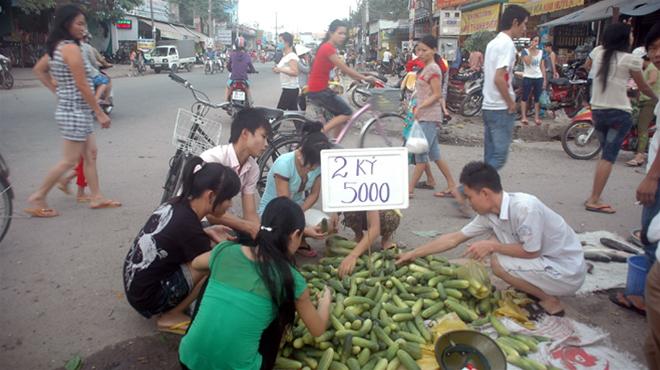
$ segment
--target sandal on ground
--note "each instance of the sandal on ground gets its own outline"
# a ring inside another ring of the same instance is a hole
[[[540,126],[542,125],[542,121],[539,119],[535,119],[535,122],[536,126]]]
[[[628,299],[625,295],[623,289],[616,289],[609,294],[609,300],[613,303],[621,307],[632,311],[642,316],[646,316],[646,310],[638,307],[633,304],[633,302]]]
[[[183,321],[179,323],[172,325],[168,327],[158,327],[158,331],[180,335],[185,335],[188,329],[191,322],[190,320],[186,320],[188,321]]]
[[[89,196],[77,196],[76,199],[77,203],[87,203],[91,202],[91,197]]]
[[[563,317],[565,316],[565,312],[563,309],[555,313],[551,313],[545,310],[540,304],[534,302],[525,305],[521,307],[529,313],[529,319],[533,321],[537,321],[544,316],[548,315],[550,316]]]
[[[443,191],[437,192],[433,194],[435,197],[444,198],[454,198],[454,196],[451,191],[452,190],[447,190]]]
[[[415,188],[420,189],[426,189],[431,190],[435,189],[435,186],[431,185],[430,185],[425,181],[419,181],[415,186]]]
[[[637,160],[634,158],[624,164],[629,167],[638,167],[642,166],[645,162],[645,160]]]
[[[108,199],[96,205],[90,205],[91,210],[92,209],[102,209],[113,208],[117,208],[122,206],[122,203],[112,200]]]
[[[630,235],[627,240],[628,241],[635,245],[639,247],[644,248],[644,245],[641,240],[641,229],[636,229],[631,231]]]
[[[521,120],[521,125],[523,125],[527,126],[529,123],[529,121],[527,120]]]
[[[59,216],[59,214],[55,209],[49,208],[27,208],[23,211],[32,217],[41,218],[50,218],[54,217]]]
[[[585,204],[585,210],[591,212],[607,214],[612,214],[616,213],[616,209],[615,211],[611,206],[607,204],[603,204],[597,205],[592,206]]]

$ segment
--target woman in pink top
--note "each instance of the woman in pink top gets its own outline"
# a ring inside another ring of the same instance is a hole
[[[433,160],[447,181],[447,190],[434,195],[442,197],[454,197],[461,205],[463,202],[447,164],[440,156],[440,149],[438,139],[438,126],[443,121],[442,94],[442,83],[443,79],[442,70],[436,62],[436,58],[440,58],[437,54],[437,38],[430,36],[425,36],[417,46],[418,56],[425,64],[424,69],[418,73],[415,89],[418,104],[414,113],[414,118],[421,126],[429,145],[428,153],[415,154],[415,165],[412,178],[409,184],[409,193],[412,197],[415,185],[419,180],[428,162]]]

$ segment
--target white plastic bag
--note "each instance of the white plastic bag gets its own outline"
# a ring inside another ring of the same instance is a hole
[[[422,154],[428,152],[429,146],[427,139],[418,121],[414,121],[412,126],[405,146],[410,153],[417,154]]]

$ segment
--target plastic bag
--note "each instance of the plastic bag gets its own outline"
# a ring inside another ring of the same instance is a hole
[[[539,100],[540,106],[544,108],[548,108],[551,104],[550,98],[548,93],[545,89],[541,94]]]
[[[477,299],[484,299],[490,295],[492,287],[488,272],[483,264],[474,260],[470,260],[456,271],[459,279],[463,279],[469,281],[470,285],[468,292]]]
[[[429,148],[429,145],[425,135],[419,123],[415,121],[412,126],[405,146],[410,153],[417,154],[422,154],[428,152]]]

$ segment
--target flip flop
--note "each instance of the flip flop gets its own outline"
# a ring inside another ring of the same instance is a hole
[[[616,209],[615,211],[610,205],[604,204],[599,205],[595,206],[590,206],[585,204],[585,210],[588,211],[598,213],[608,214],[612,214],[616,213]]]
[[[186,320],[188,321],[183,321],[181,322],[168,327],[158,327],[158,331],[180,335],[185,335],[188,329],[191,322],[190,320]]]
[[[87,203],[91,202],[91,197],[87,196],[78,196],[76,199],[77,203]]]
[[[28,214],[32,217],[41,218],[50,218],[54,217],[59,216],[59,214],[56,210],[49,208],[27,208],[23,211]]]
[[[636,161],[634,158],[624,164],[629,167],[638,167],[642,166],[645,162],[644,160],[640,161]]]
[[[432,194],[436,197],[443,198],[454,198],[454,196],[451,191],[442,191]]]
[[[627,240],[633,244],[639,247],[644,248],[640,235],[641,235],[641,229],[636,229],[631,231],[630,235]]]
[[[637,307],[630,301],[627,298],[624,294],[624,289],[619,289],[612,291],[609,295],[609,300],[616,305],[621,307],[632,311],[642,316],[646,316],[646,311]],[[629,305],[623,302],[618,298],[624,298]]]
[[[536,321],[542,317],[548,315],[550,316],[563,317],[565,316],[565,312],[563,309],[555,313],[550,313],[545,310],[540,304],[535,302],[527,304],[521,307],[529,313],[529,320]]]
[[[542,121],[539,119],[540,120],[535,120],[535,122],[536,126],[540,126],[542,125]]]
[[[420,189],[426,189],[431,190],[435,189],[435,186],[430,185],[425,181],[419,181],[415,186],[415,188]]]
[[[521,125],[524,125],[526,126],[530,123],[526,120],[521,120]]]
[[[91,205],[90,208],[93,209],[97,209],[116,208],[123,206],[120,202],[108,199],[97,205]]]
[[[71,191],[70,191],[68,183],[66,185],[62,183],[58,183],[57,188],[65,194],[67,195],[71,195]]]

